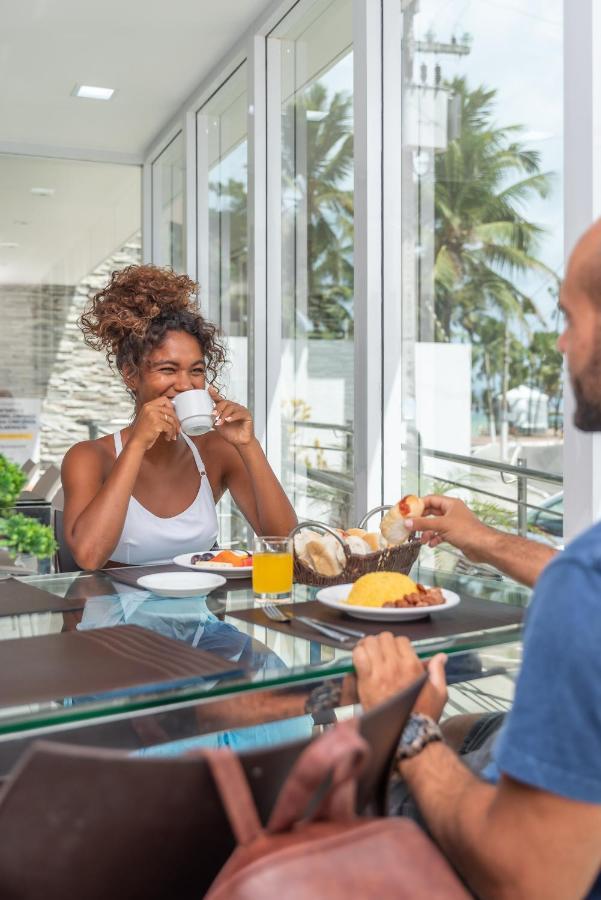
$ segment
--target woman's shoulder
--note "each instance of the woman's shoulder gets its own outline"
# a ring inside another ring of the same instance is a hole
[[[115,450],[114,439],[112,435],[108,435],[92,440],[82,441],[74,445],[68,450],[63,459],[62,468],[63,473],[83,464],[97,466],[103,469],[110,468],[114,462],[115,456]]]

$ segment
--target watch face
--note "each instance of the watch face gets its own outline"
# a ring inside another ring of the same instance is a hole
[[[404,729],[399,747],[399,751],[400,758],[409,758],[416,755],[429,743],[433,741],[442,740],[442,734],[437,723],[429,717],[421,714],[412,714],[409,719]]]
[[[423,731],[424,725],[416,716],[412,716],[409,720],[403,732],[402,739],[402,744],[411,744],[420,734]]]

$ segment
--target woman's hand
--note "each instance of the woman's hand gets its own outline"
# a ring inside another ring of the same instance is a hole
[[[363,708],[367,710],[385,701],[417,680],[426,670],[429,677],[414,706],[414,712],[424,713],[438,722],[447,699],[447,690],[445,673],[446,655],[438,654],[424,663],[417,656],[409,640],[404,637],[394,637],[390,632],[384,632],[374,636],[370,636],[361,640],[353,650],[353,661],[356,673],[359,698]]]
[[[254,437],[254,431],[251,413],[246,407],[225,399],[219,395],[215,388],[209,385],[208,390],[215,404],[214,413],[216,417],[214,427],[224,439],[233,445],[245,445],[250,443]]]
[[[142,446],[145,451],[150,450],[160,436],[164,434],[166,440],[176,440],[181,430],[180,422],[175,412],[172,402],[165,396],[161,396],[143,405],[137,415],[129,440]]]

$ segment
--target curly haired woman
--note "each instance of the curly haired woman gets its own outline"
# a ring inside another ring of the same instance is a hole
[[[116,434],[74,445],[65,456],[62,468],[65,537],[74,557],[82,568],[91,569],[114,565],[138,565],[169,561],[177,554],[211,549],[217,537],[218,527],[215,505],[227,489],[257,534],[288,534],[296,523],[296,515],[254,435],[252,417],[247,408],[223,398],[213,386],[226,357],[215,328],[198,313],[195,301],[197,285],[186,276],[151,265],[141,265],[114,272],[107,286],[93,297],[80,322],[87,344],[105,351],[109,365],[115,364],[136,405],[132,424]],[[191,438],[182,432],[172,401],[179,392],[207,387],[215,403],[215,427],[206,434]]]

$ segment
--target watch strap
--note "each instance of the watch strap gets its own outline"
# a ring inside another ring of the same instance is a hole
[[[412,713],[409,718],[402,734],[395,756],[396,762],[415,757],[430,743],[443,740],[442,732],[437,722],[429,716],[419,713]]]

